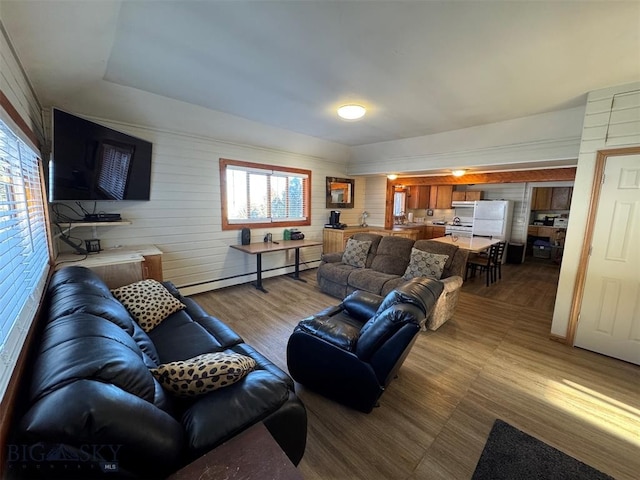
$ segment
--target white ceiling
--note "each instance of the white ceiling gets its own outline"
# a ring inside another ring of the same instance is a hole
[[[43,106],[57,105],[76,90],[96,80],[112,82],[349,146],[420,136],[584,105],[587,91],[640,80],[640,2],[526,1],[495,2],[423,1],[176,1],[0,0],[0,17]],[[363,121],[345,123],[336,117],[335,108],[346,102],[360,102],[370,109]]]

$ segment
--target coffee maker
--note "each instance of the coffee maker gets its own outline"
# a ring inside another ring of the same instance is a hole
[[[329,222],[326,226],[337,229],[343,229],[347,226],[344,224],[340,223],[340,213],[342,213],[338,210],[332,210],[330,213],[330,217]]]

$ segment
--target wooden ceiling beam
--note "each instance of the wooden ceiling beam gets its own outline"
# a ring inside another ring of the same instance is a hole
[[[451,175],[437,176],[404,177],[393,180],[388,180],[388,184],[392,186],[401,185],[405,186],[418,185],[468,185],[485,184],[508,183],[524,183],[558,181],[572,181],[575,179],[576,167],[499,172],[479,173],[469,173],[460,177],[456,177]]]

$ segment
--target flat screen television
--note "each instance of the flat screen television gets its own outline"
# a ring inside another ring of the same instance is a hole
[[[53,109],[53,145],[49,176],[50,180],[50,201],[150,200],[152,143],[114,130],[57,109]]]

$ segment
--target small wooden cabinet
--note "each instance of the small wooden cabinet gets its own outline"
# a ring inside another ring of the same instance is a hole
[[[551,210],[569,210],[570,208],[572,194],[573,188],[569,187],[552,187],[551,204]]]
[[[408,188],[407,201],[407,209],[424,209],[429,208],[429,204],[430,192],[431,186],[417,185],[415,186],[411,186]]]
[[[452,191],[452,201],[474,201],[482,199],[482,191]]]
[[[352,228],[345,229],[343,230],[339,229],[325,228],[323,231],[323,253],[328,254],[328,253],[343,252],[347,240],[352,234],[362,230],[356,230]]]
[[[437,238],[445,236],[445,227],[441,226],[435,226],[427,225],[429,226],[424,227],[425,231],[423,239],[428,239]]]
[[[429,209],[449,209],[452,207],[453,185],[439,185],[435,186],[431,185],[430,192]]]
[[[84,259],[73,253],[60,254],[56,259],[56,270],[62,268],[71,262],[75,265],[80,265],[92,269],[101,277],[110,288],[115,288],[145,279],[154,279],[163,282],[162,253],[157,247],[151,245],[140,245],[142,246],[122,247],[104,250],[99,253],[88,255]]]
[[[533,188],[531,210],[551,210],[551,200],[552,188],[548,187],[540,187],[536,188]]]
[[[561,210],[569,210],[570,206],[573,188],[571,187],[539,187],[533,188],[532,197],[531,210],[538,211]]]
[[[142,270],[142,274],[144,279],[153,279],[159,281],[163,281],[162,256],[161,254],[155,254],[151,255],[143,255]]]
[[[558,228],[550,226],[532,226],[530,225],[527,232],[529,236],[542,237],[549,238],[550,243],[554,243],[558,238],[563,238],[566,232],[566,228]]]
[[[445,227],[441,226],[433,226],[432,229],[432,236],[428,237],[429,238],[435,238],[444,237],[445,235]]]

